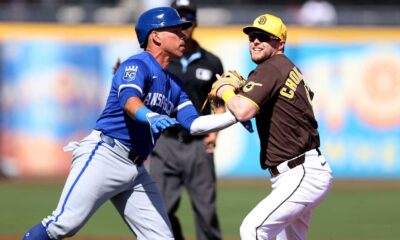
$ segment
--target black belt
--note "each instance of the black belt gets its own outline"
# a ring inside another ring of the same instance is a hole
[[[128,156],[129,159],[135,164],[139,166],[142,165],[146,158],[146,156],[142,156],[135,154],[134,154],[132,150],[130,150]],[[100,133],[100,136],[101,140],[110,146],[113,147],[115,146],[115,139],[111,137],[104,134],[105,133]]]
[[[287,162],[287,167],[288,165],[289,169],[295,168],[295,167],[304,163],[305,161],[305,153],[296,158]],[[273,166],[275,167],[269,167],[269,169],[268,169],[272,177],[274,177],[280,174],[279,170],[278,170],[277,166]],[[321,150],[320,152],[319,148],[315,148],[318,154],[319,157],[321,154]]]

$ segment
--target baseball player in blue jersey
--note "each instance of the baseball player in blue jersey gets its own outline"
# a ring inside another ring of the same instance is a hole
[[[174,238],[160,192],[144,167],[142,163],[153,148],[156,141],[162,131],[171,126],[180,125],[192,134],[203,134],[225,128],[237,122],[236,118],[228,111],[222,114],[200,116],[182,88],[180,80],[164,69],[171,59],[182,56],[185,46],[183,30],[191,26],[192,22],[182,21],[174,8],[162,7],[146,11],[139,17],[135,29],[140,45],[145,51],[131,57],[121,64],[113,78],[110,93],[104,110],[98,120],[93,131],[85,138],[79,142],[72,142],[64,149],[73,151],[71,170],[67,179],[56,210],[40,223],[32,227],[24,236],[24,240],[36,240],[59,239],[72,236],[78,232],[100,206],[108,200],[110,200],[138,239],[165,240]]]

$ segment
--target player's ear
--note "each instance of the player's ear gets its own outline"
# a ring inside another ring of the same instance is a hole
[[[285,41],[282,41],[282,39],[279,43],[278,50],[284,52],[285,46]]]
[[[161,45],[161,39],[160,32],[156,31],[152,31],[149,37],[149,42],[151,41],[153,43],[158,46]]]

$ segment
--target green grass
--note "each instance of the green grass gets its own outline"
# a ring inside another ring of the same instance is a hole
[[[320,207],[316,209],[312,222],[309,236],[313,239],[322,239],[361,240],[370,239],[391,240],[400,239],[400,209],[398,205],[400,202],[400,193],[399,188],[393,189],[381,189],[377,186],[370,189],[345,189],[335,188],[331,195]]]
[[[395,240],[400,239],[400,182],[337,182],[328,198],[315,212],[312,221],[308,239],[315,240]],[[31,226],[39,222],[46,214],[50,214],[57,204],[62,187],[62,183],[58,182],[50,183],[19,183],[3,181],[0,185],[0,236],[20,236]],[[223,236],[230,239],[239,239],[239,227],[242,220],[249,211],[270,191],[268,180],[243,181],[233,180],[220,180],[218,187],[218,209]],[[128,237],[132,235],[110,203],[106,203],[83,228],[76,236],[103,236]],[[186,193],[178,213],[182,220],[182,225],[186,236],[194,237],[193,216]]]

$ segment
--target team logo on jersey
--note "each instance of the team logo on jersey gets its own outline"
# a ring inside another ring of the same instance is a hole
[[[248,92],[252,91],[255,86],[261,86],[259,87],[263,86],[262,84],[253,82],[254,81],[250,81],[243,87],[242,91],[243,89],[243,92]]]
[[[127,66],[126,65],[124,74],[123,79],[127,81],[131,81],[135,80],[137,74],[138,68],[138,66]]]

